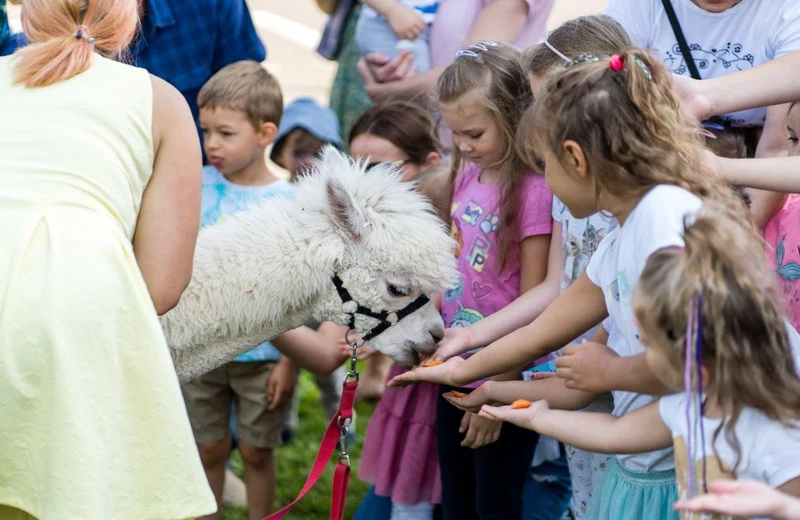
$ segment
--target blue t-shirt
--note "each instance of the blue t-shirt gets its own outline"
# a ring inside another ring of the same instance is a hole
[[[230,182],[215,168],[207,165],[203,170],[203,181],[201,211],[201,228],[219,223],[228,215],[246,209],[263,200],[278,197],[293,198],[293,186],[288,181],[278,180],[265,186],[243,186]],[[253,349],[235,358],[234,362],[277,361],[280,357],[280,351],[269,342],[265,342]]]

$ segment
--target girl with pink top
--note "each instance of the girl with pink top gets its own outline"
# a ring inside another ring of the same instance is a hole
[[[451,211],[452,233],[457,242],[456,254],[461,280],[458,286],[443,295],[442,314],[447,327],[466,327],[499,310],[545,280],[552,227],[552,194],[545,185],[544,178],[526,167],[514,149],[514,138],[521,116],[533,99],[527,79],[520,65],[520,51],[509,45],[493,42],[479,42],[458,53],[458,58],[442,74],[437,84],[438,108],[444,121],[453,132],[455,177]],[[442,486],[443,515],[445,520],[484,519],[520,519],[522,514],[522,493],[538,436],[511,425],[504,425],[452,407],[440,396],[437,402],[437,433]],[[456,390],[469,393],[479,382],[464,388],[440,387],[440,393]],[[521,379],[521,369],[497,376],[502,379]]]
[[[764,238],[768,245],[767,252],[770,265],[774,271],[778,288],[783,297],[785,311],[789,320],[796,329],[800,328],[800,194],[791,194],[784,205],[766,225],[764,229]],[[787,118],[787,130],[789,142],[788,156],[800,156],[800,145],[798,141],[800,134],[800,106],[796,103],[791,106]]]

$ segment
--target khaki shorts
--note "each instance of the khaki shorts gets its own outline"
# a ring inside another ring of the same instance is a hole
[[[230,435],[230,418],[233,404],[235,401],[238,438],[246,443],[259,448],[275,448],[281,444],[281,433],[285,423],[287,404],[279,407],[273,411],[267,411],[268,401],[267,389],[269,379],[276,365],[276,362],[231,362],[183,385],[182,391],[195,438],[197,444],[209,444],[218,442]]]

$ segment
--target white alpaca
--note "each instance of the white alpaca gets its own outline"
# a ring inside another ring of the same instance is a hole
[[[325,150],[315,171],[297,183],[294,199],[273,199],[251,210],[233,215],[218,225],[203,229],[198,239],[192,280],[177,306],[160,319],[182,383],[219,366],[263,342],[312,320],[329,321],[347,325],[356,303],[343,304],[331,278],[337,273],[354,301],[373,311],[399,311],[422,295],[440,292],[452,286],[457,279],[452,242],[427,200],[409,183],[402,183],[396,169],[388,165],[375,167],[367,173],[363,164],[354,163],[331,147]],[[401,363],[416,364],[420,356],[432,353],[443,334],[443,321],[430,301],[370,342],[373,347]],[[355,329],[363,335],[378,324],[378,320],[356,313]]]

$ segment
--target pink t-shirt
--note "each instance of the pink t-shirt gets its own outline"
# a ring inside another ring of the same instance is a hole
[[[783,297],[784,309],[789,320],[796,329],[800,328],[800,195],[793,194],[789,196],[785,204],[767,224],[764,229],[764,238],[767,244],[767,255],[770,268],[774,272],[778,288]]]
[[[447,66],[454,61],[456,52],[464,48],[467,43],[466,39],[477,17],[484,8],[495,0],[440,0],[438,10],[431,31],[430,42],[432,63],[434,67]],[[526,22],[517,38],[513,43],[522,50],[542,40],[547,20],[550,14],[554,0],[524,0],[528,5],[528,14]]]
[[[499,262],[499,252],[496,238],[500,217],[499,202],[501,186],[480,183],[481,170],[473,165],[468,165],[456,181],[451,212],[453,237],[457,240],[457,265],[461,278],[457,287],[445,293],[442,302],[442,317],[447,327],[466,327],[498,311],[520,296],[521,269],[520,264],[520,244],[525,238],[538,235],[548,235],[552,233],[552,194],[547,188],[543,177],[533,172],[529,173],[523,182],[523,193],[520,200],[522,206],[519,238],[510,247],[505,267],[502,272],[498,272]],[[467,386],[473,388],[479,386],[478,382]],[[549,361],[549,356],[535,363]]]

